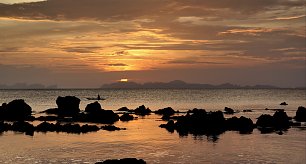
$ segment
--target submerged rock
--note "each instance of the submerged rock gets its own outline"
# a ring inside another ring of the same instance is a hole
[[[306,122],[306,108],[302,106],[298,107],[298,108],[296,112],[295,120],[301,122]]]
[[[106,126],[102,126],[101,129],[104,130],[110,131],[123,130],[127,130],[124,128],[120,128],[113,125],[104,125]]]
[[[106,160],[102,162],[96,162],[96,164],[146,164],[146,163],[143,159],[129,158],[125,158],[121,159],[112,159]]]
[[[134,116],[127,113],[124,113],[121,117],[120,115],[120,120],[123,121],[129,121],[134,119]]]

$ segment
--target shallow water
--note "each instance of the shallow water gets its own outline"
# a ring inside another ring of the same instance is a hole
[[[216,137],[198,136],[190,136],[180,137],[176,132],[170,133],[164,129],[157,127],[161,124],[166,122],[160,120],[160,116],[154,114],[128,122],[117,121],[114,125],[128,129],[126,130],[111,132],[101,130],[97,132],[79,135],[63,133],[35,133],[33,137],[8,131],[0,135],[0,163],[93,163],[104,159],[134,157],[143,159],[149,163],[306,163],[306,130],[299,128],[291,128],[281,136],[275,133],[267,134],[261,134],[255,129],[252,134],[241,135],[237,132],[229,131]],[[289,116],[293,116],[298,106],[306,104],[305,90],[182,90],[61,90],[16,90],[12,91],[2,90],[0,94],[0,103],[10,101],[16,98],[24,98],[37,112],[52,107],[56,107],[55,100],[57,96],[74,95],[81,98],[81,110],[91,101],[86,101],[86,97],[91,97],[98,94],[108,99],[102,102],[104,109],[116,109],[122,106],[127,106],[131,108],[144,104],[154,110],[168,106],[172,106],[175,110],[184,110],[196,107],[211,110],[223,109],[225,105],[238,110],[249,108],[259,109],[249,113],[241,113],[235,114],[250,117],[254,120],[262,113],[274,113],[263,108],[280,108],[279,103],[285,101],[290,105],[285,107]]]

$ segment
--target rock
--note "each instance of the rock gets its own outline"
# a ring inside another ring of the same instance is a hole
[[[280,105],[289,105],[285,102],[281,102],[283,103],[280,103]]]
[[[80,102],[80,99],[74,96],[69,96],[63,97],[59,96],[56,101],[56,103],[58,107],[58,114],[61,116],[74,116],[80,112],[79,106]]]
[[[129,113],[124,113],[120,118],[121,121],[129,121],[134,119],[133,115],[127,114]]]
[[[106,160],[102,162],[96,162],[96,164],[146,164],[146,163],[143,159],[129,158],[125,158],[121,159],[112,159]]]
[[[99,127],[95,125],[90,125],[86,124],[81,127],[81,132],[83,133],[94,132],[99,131]]]
[[[127,130],[124,128],[120,128],[113,125],[104,125],[106,126],[102,126],[101,129],[104,130],[110,131],[121,130]]]
[[[93,102],[95,103],[91,103],[86,106],[85,111],[85,112],[89,113],[93,113],[98,112],[101,110],[102,110],[100,103],[97,101]]]
[[[12,125],[7,123],[1,122],[0,123],[0,134],[3,132],[7,131],[12,129],[11,126]]]
[[[118,111],[126,111],[126,112],[130,110],[126,107],[122,107],[117,110]]]
[[[162,124],[158,127],[165,128],[170,132],[173,133],[175,129],[175,124],[173,120],[169,120],[167,124]]]
[[[175,114],[175,112],[171,107],[167,107],[167,108],[160,109],[154,112],[157,113],[155,114],[170,116],[174,114]]]
[[[96,123],[100,123],[111,124],[119,120],[119,116],[111,110],[106,110],[100,109],[102,110],[96,110],[92,111],[89,113],[83,114],[83,113],[78,115],[74,117],[74,121],[87,122]]]
[[[12,101],[7,104],[2,104],[2,106],[0,110],[0,119],[4,120],[19,121],[31,119],[32,108],[26,103],[25,102],[25,101],[21,99],[17,99]]]
[[[134,111],[136,115],[140,115],[145,116],[143,115],[148,115],[152,112],[151,111],[148,107],[147,109],[143,104],[142,106],[140,106],[134,110]]]
[[[21,121],[16,121],[18,122],[14,122],[12,126],[12,130],[14,131],[23,132],[27,135],[33,136],[34,134],[35,127],[31,124],[27,122]]]
[[[229,131],[230,130],[234,130],[239,131],[239,132],[244,134],[246,133],[250,133],[252,132],[254,128],[254,124],[252,120],[249,118],[247,118],[243,116],[239,117],[241,118],[233,117],[226,120],[226,125]]]
[[[242,111],[244,112],[254,112],[250,109],[246,109],[244,110]]]
[[[225,107],[224,109],[224,113],[227,114],[234,114],[234,110],[228,107]]]
[[[40,116],[34,120],[41,121],[57,121],[58,119],[58,117],[56,116]]]
[[[274,127],[277,129],[288,129],[290,125],[289,118],[284,110],[279,110],[275,112],[273,116],[274,122]]]
[[[300,106],[296,112],[295,120],[301,122],[306,122],[306,108],[302,106]]]
[[[265,114],[262,115],[258,118],[256,122],[256,126],[264,128],[270,127],[274,127],[274,121],[273,116]]]
[[[55,124],[46,122],[44,122],[40,123],[39,125],[37,125],[35,129],[37,130],[35,131],[42,132],[52,132],[57,131],[57,126]]]

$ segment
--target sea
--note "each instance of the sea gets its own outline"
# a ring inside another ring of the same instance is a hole
[[[0,163],[62,163],[89,164],[108,159],[129,158],[143,159],[148,163],[159,163],[163,164],[180,163],[185,164],[219,163],[292,163],[301,164],[306,163],[306,123],[302,123],[301,127],[290,128],[281,135],[274,133],[262,134],[256,129],[250,134],[241,134],[235,131],[228,131],[218,136],[195,136],[191,135],[181,136],[176,132],[172,133],[158,126],[165,123],[159,115],[152,114],[129,122],[118,121],[114,125],[121,128],[126,128],[126,130],[114,131],[101,131],[83,134],[74,134],[50,132],[46,133],[36,133],[32,136],[14,132],[5,132],[0,134]],[[204,109],[208,111],[223,110],[225,106],[234,109],[238,113],[225,117],[242,116],[251,118],[254,123],[261,114],[273,114],[274,110],[265,109],[284,109],[292,118],[299,106],[306,106],[306,89],[300,89],[53,89],[51,90],[0,90],[0,103],[7,103],[15,99],[23,99],[31,106],[34,113],[56,107],[56,97],[61,96],[75,96],[81,99],[80,109],[84,110],[87,104],[94,102],[93,100],[87,100],[87,98],[97,97],[98,93],[105,100],[99,101],[103,109],[115,111],[123,106],[134,109],[141,105],[145,105],[153,111],[167,107],[184,112],[194,108]],[[288,106],[281,106],[280,102],[287,102]],[[246,109],[251,109],[253,112],[241,112]]]

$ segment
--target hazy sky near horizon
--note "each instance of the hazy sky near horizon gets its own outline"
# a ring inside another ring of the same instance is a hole
[[[187,82],[219,84],[228,82],[243,85],[266,84],[284,87],[295,87],[306,86],[306,45],[305,22],[306,16],[304,0],[142,0],[49,0],[45,1],[17,0],[0,0],[0,84],[11,84],[23,82],[29,83],[56,84],[62,87],[96,87],[125,78],[138,82],[182,80]]]

